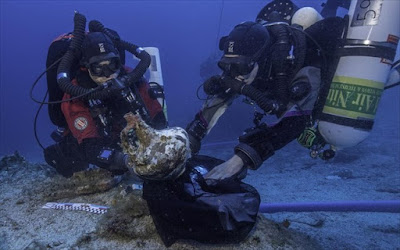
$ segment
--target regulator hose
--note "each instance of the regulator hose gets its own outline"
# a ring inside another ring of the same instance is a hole
[[[129,52],[139,59],[141,60],[135,68],[134,68],[132,72],[128,73],[127,83],[129,85],[140,80],[145,73],[151,62],[151,58],[149,54],[145,50],[138,46],[120,39],[120,38],[111,33],[102,23],[96,20],[89,21],[89,32],[102,32],[111,38],[115,44],[119,46],[123,49]]]
[[[84,15],[75,12],[74,19],[74,28],[73,35],[69,49],[63,57],[57,70],[57,82],[59,87],[62,91],[71,95],[72,96],[80,96],[88,94],[89,98],[96,99],[104,99],[108,96],[108,92],[94,91],[91,89],[87,89],[80,86],[72,85],[70,77],[70,71],[72,67],[73,63],[79,60],[80,56],[80,50],[83,42],[85,38],[86,19]],[[95,89],[102,89],[103,87],[102,85]]]
[[[296,25],[291,25],[293,26],[289,26],[291,36],[294,43],[294,48],[293,52],[294,56],[293,65],[291,75],[288,79],[293,79],[293,78],[297,73],[300,69],[304,67],[305,60],[307,53],[307,43],[306,36],[303,30],[299,28],[296,27]]]
[[[268,17],[269,24],[266,25],[269,31],[275,39],[274,44],[272,47],[271,59],[274,63],[273,71],[275,78],[275,83],[278,96],[281,101],[286,104],[289,100],[288,101],[289,70],[290,66],[288,62],[289,55],[292,48],[290,41],[289,34],[289,30],[286,23],[282,23],[280,15],[274,11]]]
[[[282,103],[275,100],[272,100],[266,97],[262,92],[250,85],[244,85],[241,91],[242,94],[248,97],[254,101],[263,111],[269,114],[277,114],[281,112],[284,106]]]

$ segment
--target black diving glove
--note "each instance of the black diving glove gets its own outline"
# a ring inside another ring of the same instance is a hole
[[[194,155],[198,154],[199,150],[200,152],[201,146],[201,141],[199,140],[195,137],[188,133],[189,137],[190,146],[191,154]]]
[[[108,170],[110,171],[115,175],[120,175],[128,171],[129,163],[128,165],[129,160],[129,156],[119,151],[115,151],[113,155],[113,160]]]
[[[221,83],[223,90],[227,93],[232,92],[230,93],[241,94],[242,92],[242,90],[245,85],[245,82],[243,81],[238,80],[237,78],[233,78],[228,76],[224,76],[226,77],[223,77]]]
[[[101,92],[101,95],[105,97],[106,100],[112,100],[121,99],[122,97],[122,90],[117,86],[110,80],[101,85],[102,88],[99,90],[97,91]],[[85,98],[90,99],[92,98],[87,98],[85,95]],[[92,88],[91,90],[93,90]]]
[[[200,114],[196,114],[195,118],[192,122],[188,124],[186,128],[186,132],[188,133],[190,145],[191,153],[192,155],[196,155],[200,150],[201,146],[201,141],[204,137],[205,136],[207,131],[207,127],[204,123],[200,118]]]
[[[289,98],[294,101],[299,101],[306,97],[311,91],[311,86],[309,82],[295,82],[289,89]]]
[[[106,92],[109,100],[120,100],[124,98],[124,93],[127,93],[128,89],[129,88],[125,87],[125,82],[118,78],[116,78],[114,79],[108,80],[107,82],[103,84],[104,88],[102,91]]]
[[[128,171],[129,163],[128,165],[129,156],[118,150],[116,150],[109,148],[103,148],[100,152],[100,153],[97,157],[98,166],[102,168],[106,169],[113,173],[115,175],[120,175]]]
[[[111,100],[118,100],[123,99],[122,93],[120,89],[112,88],[108,88],[104,90],[107,92],[108,99]]]
[[[208,95],[215,95],[221,93],[223,90],[221,82],[221,76],[219,75],[214,75],[207,79],[203,84],[203,88],[204,92]]]

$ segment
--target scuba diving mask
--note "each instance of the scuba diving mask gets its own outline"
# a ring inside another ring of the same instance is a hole
[[[265,58],[261,56],[265,53],[270,41],[268,30],[260,24],[253,22],[244,22],[235,26],[235,28],[228,34],[230,35],[221,38],[220,41],[219,48],[225,53],[217,64],[223,70],[225,74],[232,77],[249,75],[254,70],[256,63]]]
[[[112,57],[105,60],[97,61],[90,63],[89,64],[88,68],[90,71],[91,75],[98,77],[108,77],[114,74],[120,70],[121,64],[119,57]]]
[[[251,73],[254,68],[255,64],[255,62],[246,58],[239,56],[240,57],[233,58],[223,57],[218,63],[218,67],[222,70],[223,70],[225,74],[234,77],[241,75],[247,75]]]

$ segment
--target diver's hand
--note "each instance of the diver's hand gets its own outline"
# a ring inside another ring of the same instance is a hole
[[[114,101],[123,99],[123,92],[125,88],[122,81],[120,81],[116,79],[111,79],[103,83],[103,88],[101,91],[106,93],[106,95],[108,100],[114,100]]]
[[[205,180],[206,180],[207,184],[211,184],[221,180],[226,179],[233,176],[233,175],[237,174],[243,169],[244,165],[243,161],[239,156],[235,155],[234,156],[225,162],[219,165],[214,168],[204,176]]]
[[[214,75],[207,79],[203,84],[203,88],[204,92],[208,95],[215,95],[221,93],[223,90],[221,84],[221,76],[219,75]]]
[[[222,78],[221,84],[226,93],[232,92],[236,94],[241,94],[242,90],[246,83],[245,82],[241,80],[240,76],[235,78],[229,77],[230,76],[226,76]]]
[[[104,94],[106,98],[105,99],[113,101],[117,101],[118,100],[123,99],[122,91],[120,89],[116,88],[109,86],[111,87],[107,87],[101,90],[100,91]]]
[[[128,171],[130,166],[129,165],[129,156],[119,151],[115,151],[113,155],[113,157],[112,162],[108,168],[108,170],[112,172],[113,174],[120,175]]]

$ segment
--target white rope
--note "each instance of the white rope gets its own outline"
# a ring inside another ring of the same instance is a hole
[[[224,0],[222,0],[222,5],[220,11],[219,19],[218,24],[218,29],[216,39],[216,46],[215,51],[219,51],[219,40],[221,25],[223,13],[224,7]]]

